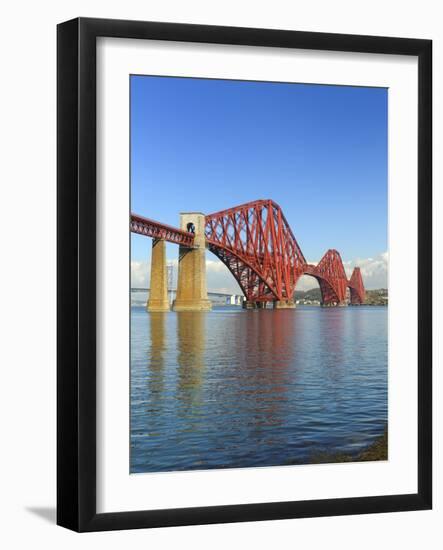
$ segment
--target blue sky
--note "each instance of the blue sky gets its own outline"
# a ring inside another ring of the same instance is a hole
[[[200,211],[210,213],[256,199],[271,198],[280,204],[306,258],[311,261],[318,260],[328,248],[338,248],[344,261],[375,258],[387,251],[387,89],[369,88],[140,76],[131,76],[131,211],[178,227],[180,211]],[[150,242],[145,238],[132,235],[132,261],[149,261]],[[167,251],[168,258],[176,258],[177,248],[170,244]]]

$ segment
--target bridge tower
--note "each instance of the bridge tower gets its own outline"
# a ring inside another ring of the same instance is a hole
[[[180,245],[179,250],[179,256],[178,275],[176,299],[173,304],[173,310],[178,311],[206,311],[211,310],[211,303],[207,296],[206,273],[206,263],[205,259],[206,249],[205,224],[205,214],[198,212],[180,213],[180,226],[183,231],[193,231],[195,235],[192,249],[186,246]]]
[[[169,311],[167,276],[166,253],[165,240],[153,238],[152,243],[151,266],[151,274],[149,298],[147,304],[147,310],[154,312]]]

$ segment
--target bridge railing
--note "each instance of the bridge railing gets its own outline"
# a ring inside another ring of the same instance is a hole
[[[151,237],[157,239],[161,239],[172,243],[190,247],[192,247],[194,243],[194,234],[159,222],[133,213],[131,213],[130,228],[131,232],[145,236]]]

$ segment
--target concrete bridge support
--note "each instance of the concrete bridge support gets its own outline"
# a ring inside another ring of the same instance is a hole
[[[267,303],[262,301],[255,301],[243,300],[242,305],[243,309],[266,309],[267,305]]]
[[[153,239],[152,244],[151,267],[151,274],[149,298],[147,304],[147,310],[153,312],[169,311],[169,305],[167,283],[166,249],[165,240]]]
[[[192,212],[188,213],[181,213],[180,218],[180,228],[187,231],[193,229],[195,233],[194,243],[194,247],[190,248],[183,246],[179,246],[179,260],[177,290],[176,299],[173,304],[174,311],[206,311],[211,310],[211,303],[207,295],[205,254],[206,250],[205,225],[205,215],[197,212]]]
[[[292,300],[277,300],[273,302],[274,308],[275,309],[294,309],[296,306],[295,301],[291,299]]]

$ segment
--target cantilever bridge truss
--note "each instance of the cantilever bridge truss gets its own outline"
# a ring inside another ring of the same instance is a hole
[[[329,249],[317,265],[308,264],[286,219],[279,205],[271,200],[258,200],[205,216],[205,234],[208,247],[227,267],[237,281],[248,302],[292,301],[298,279],[305,274],[316,278],[320,286],[323,305],[340,305],[346,302],[348,288],[350,304],[360,304],[364,302],[365,291],[360,269],[356,267],[348,281],[339,251]],[[192,247],[194,234],[170,227],[133,214],[131,218],[131,231],[156,238],[162,238],[174,243]]]

